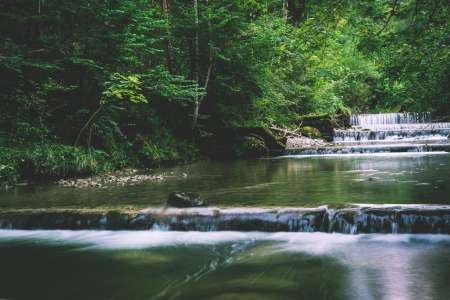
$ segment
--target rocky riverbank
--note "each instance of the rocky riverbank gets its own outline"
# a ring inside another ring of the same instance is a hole
[[[112,186],[117,186],[134,185],[148,181],[161,181],[167,178],[179,177],[180,178],[185,178],[188,176],[186,173],[182,173],[176,174],[172,172],[168,174],[163,173],[159,174],[148,174],[149,171],[146,171],[134,169],[124,169],[124,170],[102,174],[91,177],[85,178],[63,179],[57,181],[57,184],[65,187],[76,188],[106,188]]]
[[[333,144],[327,142],[322,139],[315,139],[307,137],[288,137],[286,143],[286,150],[295,149],[304,149],[322,147],[329,147],[333,146]]]

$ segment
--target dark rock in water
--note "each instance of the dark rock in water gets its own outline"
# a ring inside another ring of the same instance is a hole
[[[198,195],[194,193],[176,192],[172,192],[169,196],[168,200],[166,205],[169,207],[184,208],[193,207],[203,207],[207,206],[206,202],[200,199]]]

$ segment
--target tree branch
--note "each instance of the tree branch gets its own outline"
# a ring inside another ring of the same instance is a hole
[[[94,119],[99,112],[103,109],[104,105],[102,104],[101,103],[95,112],[94,112],[85,124],[80,130],[76,138],[74,145],[75,147],[78,146],[79,140],[84,131],[87,129],[90,124]]]
[[[392,18],[396,12],[396,9],[398,5],[398,0],[394,0],[394,1],[391,13],[389,15],[382,29],[381,29],[374,35],[380,35],[388,26]]]

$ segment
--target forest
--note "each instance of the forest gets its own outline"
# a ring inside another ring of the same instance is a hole
[[[444,0],[198,0],[189,1],[170,0],[1,0],[0,8],[0,182],[11,183],[28,178],[49,179],[85,175],[132,166],[147,167],[193,160],[208,154],[208,147],[200,146],[219,130],[230,128],[297,128],[303,116],[379,112],[430,111],[438,118],[448,119],[450,112],[450,4]]]

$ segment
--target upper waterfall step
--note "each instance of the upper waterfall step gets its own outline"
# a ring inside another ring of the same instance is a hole
[[[430,112],[405,112],[403,113],[392,113],[370,114],[364,114],[352,115],[350,119],[350,124],[354,126],[371,126],[375,125],[396,124],[406,124],[429,123],[432,121]]]
[[[362,114],[358,115],[352,115],[350,119],[351,128],[343,130],[335,130],[334,135],[334,142],[340,143],[345,142],[382,141],[400,141],[407,140],[412,141],[417,140],[446,140],[450,133],[450,123],[440,122],[432,123],[431,112],[405,112],[403,113]]]

